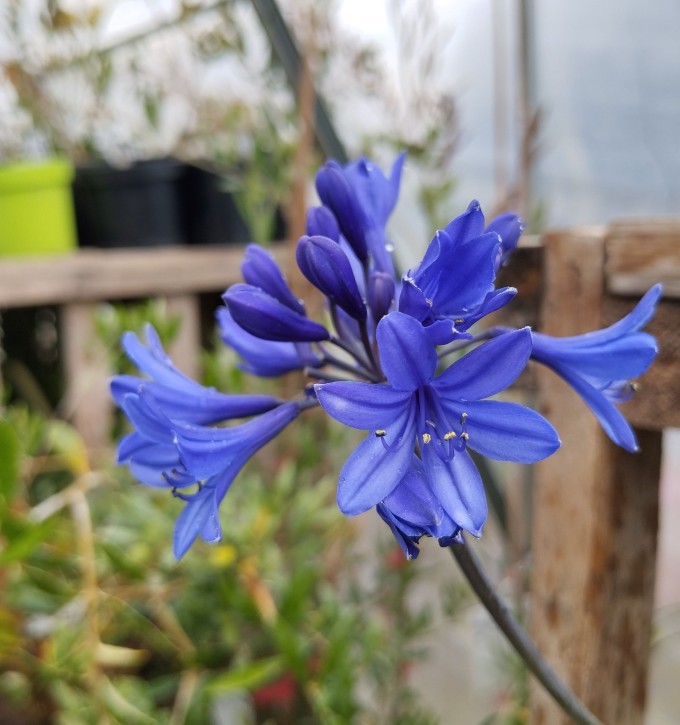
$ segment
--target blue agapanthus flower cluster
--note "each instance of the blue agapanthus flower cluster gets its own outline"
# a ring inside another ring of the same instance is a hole
[[[532,463],[551,455],[560,445],[558,434],[546,419],[527,407],[495,398],[516,380],[530,359],[547,366],[569,383],[591,409],[611,439],[628,450],[636,450],[635,434],[615,405],[631,395],[635,379],[649,367],[657,351],[655,339],[641,330],[651,317],[662,290],[654,286],[627,317],[606,329],[561,340],[526,329],[485,328],[477,323],[512,300],[515,288],[494,286],[497,272],[512,254],[523,228],[519,217],[507,213],[487,223],[477,201],[433,237],[420,264],[398,276],[385,226],[397,200],[404,158],[402,154],[388,176],[364,157],[345,166],[330,160],[317,174],[316,185],[321,204],[308,211],[306,233],[297,243],[296,259],[302,274],[327,298],[326,321],[311,320],[269,252],[255,244],[247,247],[241,269],[244,282],[228,288],[217,317],[222,340],[239,354],[244,371],[267,378],[302,369],[309,380],[296,399],[288,401],[273,396],[224,394],[189,379],[173,366],[152,327],[147,329],[145,345],[132,332],[123,336],[124,351],[147,377],[119,376],[112,381],[113,396],[135,429],[121,441],[117,455],[143,484],[168,489],[185,503],[175,525],[174,552],[181,558],[197,537],[213,543],[221,539],[219,508],[236,476],[250,457],[307,409],[319,406],[341,424],[367,431],[367,436],[348,457],[338,477],[337,502],[343,513],[353,516],[374,508],[390,528],[408,558],[417,557],[420,538],[429,535],[445,546],[465,531],[480,536],[488,513],[482,480],[469,451],[497,460]]]

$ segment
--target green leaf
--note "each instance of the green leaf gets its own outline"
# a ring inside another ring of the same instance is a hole
[[[280,656],[275,656],[238,666],[215,678],[206,687],[212,693],[221,693],[246,690],[252,690],[271,681],[282,672],[282,660]]]
[[[21,448],[19,440],[13,428],[9,422],[5,420],[0,420],[0,504],[8,505],[13,498],[16,492],[19,480],[19,464]]]
[[[49,534],[54,527],[50,520],[39,523],[35,523],[28,520],[12,518],[3,520],[3,532],[8,541],[7,545],[0,553],[0,565],[5,565],[11,562],[25,559],[44,541],[49,540]]]

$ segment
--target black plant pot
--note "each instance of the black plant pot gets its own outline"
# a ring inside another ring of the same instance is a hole
[[[184,223],[185,236],[188,243],[203,245],[242,244],[251,240],[251,234],[223,177],[202,167],[186,164],[183,169],[179,182],[179,186]]]
[[[171,158],[139,161],[128,168],[120,169],[103,164],[84,166],[77,169],[73,187],[74,200],[79,242],[81,246],[111,247],[145,247],[180,244],[185,242],[185,236],[178,187],[183,168],[181,163]]]

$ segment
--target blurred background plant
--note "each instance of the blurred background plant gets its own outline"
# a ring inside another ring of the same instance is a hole
[[[79,166],[99,159],[119,167],[139,160],[169,156],[203,164],[225,177],[226,185],[253,226],[252,235],[256,241],[270,241],[276,208],[289,208],[293,157],[300,130],[296,109],[296,89],[291,89],[283,69],[280,54],[274,51],[255,9],[259,4],[233,0],[152,3],[105,0],[38,0],[30,3],[8,0],[0,11],[0,109],[7,121],[0,130],[0,161],[63,154]],[[459,132],[456,105],[452,95],[437,78],[437,59],[452,37],[454,24],[437,18],[433,1],[389,4],[389,32],[397,52],[389,53],[374,39],[360,38],[337,22],[341,4],[336,0],[288,0],[280,5],[298,47],[309,65],[317,89],[331,111],[334,124],[353,155],[364,152],[386,165],[405,147],[409,152],[410,174],[427,227],[446,218],[454,187],[452,167]],[[319,164],[320,154],[306,159],[307,172]],[[365,109],[360,118],[353,112],[358,106]]]

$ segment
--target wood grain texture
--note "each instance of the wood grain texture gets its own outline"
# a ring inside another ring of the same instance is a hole
[[[534,637],[549,662],[603,722],[619,725],[640,725],[643,721],[653,599],[661,445],[660,432],[638,432],[643,451],[635,456],[612,445],[580,398],[551,371],[540,369],[539,381],[543,411],[556,427],[564,444],[558,453],[536,466],[534,505],[531,626]],[[542,330],[553,335],[575,335],[603,325],[605,239],[602,231],[575,230],[545,236],[545,289]],[[569,721],[534,682],[530,694],[532,722],[541,725],[565,725]]]

